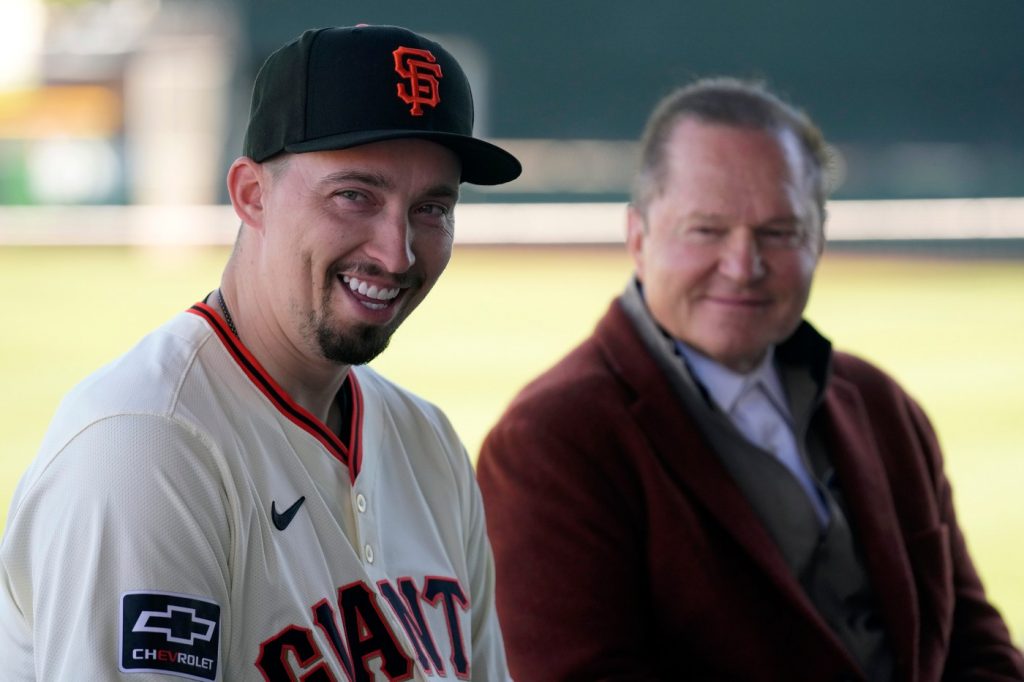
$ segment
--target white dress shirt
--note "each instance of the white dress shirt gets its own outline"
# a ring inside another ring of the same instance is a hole
[[[707,391],[711,398],[747,440],[774,455],[796,479],[808,496],[824,528],[830,519],[828,507],[797,444],[791,415],[783,386],[773,363],[774,347],[769,347],[762,362],[749,373],[742,374],[734,372],[682,342],[676,341],[677,350],[687,363],[694,377]]]

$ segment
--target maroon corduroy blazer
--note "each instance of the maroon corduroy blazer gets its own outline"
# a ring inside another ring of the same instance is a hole
[[[520,393],[486,440],[477,466],[497,565],[498,608],[514,678],[526,682],[557,680],[695,680],[781,682],[862,679],[862,674],[805,595],[759,518],[686,412],[618,302],[614,302],[590,338]],[[824,433],[896,660],[896,680],[1024,680],[1024,663],[997,611],[988,602],[959,530],[937,440],[925,415],[891,378],[858,358],[836,352],[829,388],[813,425]]]

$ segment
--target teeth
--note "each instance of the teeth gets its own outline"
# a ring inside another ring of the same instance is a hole
[[[400,288],[381,288],[376,285],[372,285],[355,277],[344,275],[342,278],[352,291],[364,296],[378,300],[387,301],[394,299],[400,292]]]

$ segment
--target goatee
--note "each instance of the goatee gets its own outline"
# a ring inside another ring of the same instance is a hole
[[[327,359],[342,365],[360,365],[368,363],[386,349],[394,330],[390,328],[361,325],[351,328],[344,334],[335,329],[326,318],[311,315],[310,324],[313,329],[321,354]]]

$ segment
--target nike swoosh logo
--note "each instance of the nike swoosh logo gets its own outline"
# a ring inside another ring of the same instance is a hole
[[[276,509],[276,502],[272,502],[272,520],[275,527],[280,531],[284,531],[292,521],[305,499],[304,495],[282,512],[279,513]]]

